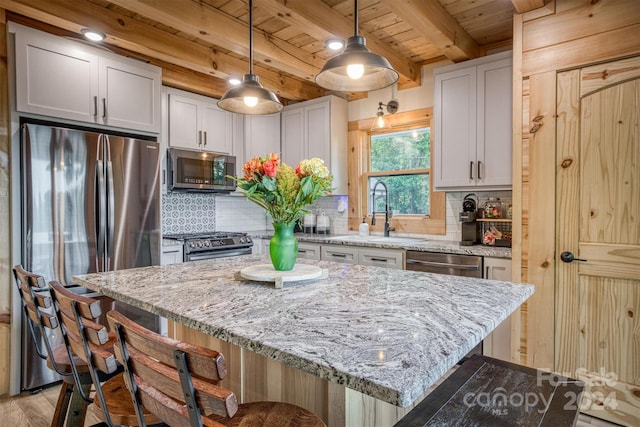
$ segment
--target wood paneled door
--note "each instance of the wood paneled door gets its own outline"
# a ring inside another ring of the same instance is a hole
[[[557,79],[556,256],[557,260],[556,283],[555,370],[585,380],[587,387],[582,403],[583,412],[629,426],[640,426],[640,56],[559,73]]]

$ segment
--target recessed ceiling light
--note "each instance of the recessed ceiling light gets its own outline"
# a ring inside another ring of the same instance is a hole
[[[84,28],[80,31],[87,39],[92,41],[97,42],[104,40],[107,36],[105,34],[97,30],[88,28]]]
[[[229,84],[233,85],[233,86],[237,85],[241,83],[241,80],[239,78],[235,77],[229,77],[227,80]]]
[[[337,39],[329,39],[325,44],[328,49],[336,51],[341,49],[345,46],[343,40]]]

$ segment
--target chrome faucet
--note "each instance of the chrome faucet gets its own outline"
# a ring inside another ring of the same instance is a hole
[[[389,218],[392,216],[390,211],[389,202],[389,194],[387,186],[381,181],[377,181],[373,188],[372,195],[372,215],[371,224],[373,227],[376,223],[376,219],[375,217],[376,213],[383,213],[381,212],[376,212],[375,208],[376,190],[378,185],[382,185],[384,189],[385,193],[385,212],[384,234],[383,232],[384,237],[389,237],[389,231],[395,231],[395,228],[389,226]]]

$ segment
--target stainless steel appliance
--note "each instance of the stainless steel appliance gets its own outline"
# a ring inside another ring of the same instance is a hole
[[[236,182],[228,176],[236,176],[236,157],[216,153],[170,148],[168,158],[168,181],[170,191],[224,192],[236,191]]]
[[[409,270],[450,275],[483,278],[483,257],[479,256],[475,256],[415,251],[406,251],[406,269]],[[467,356],[474,354],[482,354],[482,342],[470,352]]]
[[[252,253],[253,240],[246,233],[232,232],[211,232],[213,233],[191,234],[184,234],[164,235],[163,237],[169,239],[179,240],[184,242],[184,261],[193,261],[248,254]]]
[[[160,228],[159,146],[156,140],[63,127],[40,121],[24,120],[21,127],[22,197],[22,235],[23,247],[22,262],[26,269],[42,275],[48,280],[56,279],[66,286],[72,286],[72,275],[116,270],[160,264]],[[22,389],[33,389],[59,379],[37,355],[25,328],[23,328],[23,352]],[[116,302],[117,308],[134,316],[148,327],[159,330],[161,320],[155,315]]]

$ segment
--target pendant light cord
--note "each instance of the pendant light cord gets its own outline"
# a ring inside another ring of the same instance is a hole
[[[252,49],[253,42],[252,11],[252,6],[253,0],[249,0],[249,51],[250,49],[249,56],[249,73],[253,75],[253,47]]]
[[[358,37],[358,11],[357,0],[354,0],[354,36]]]

